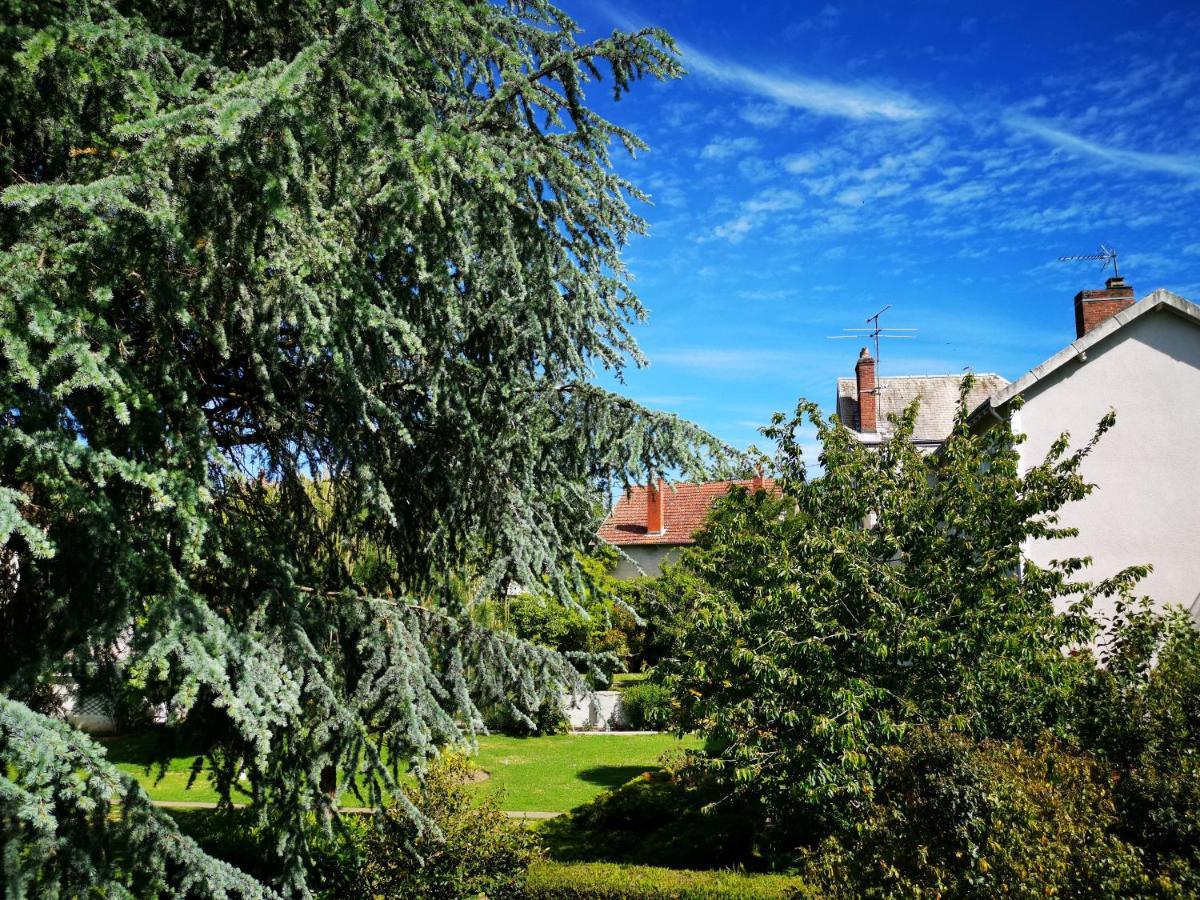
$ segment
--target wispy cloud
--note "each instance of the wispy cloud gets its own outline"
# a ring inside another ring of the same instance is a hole
[[[741,240],[750,231],[764,221],[776,214],[803,206],[803,196],[792,190],[777,190],[773,189],[764,191],[752,198],[741,203],[736,215],[716,227],[711,236],[735,243]]]
[[[819,114],[856,120],[876,119],[906,121],[924,118],[935,113],[933,108],[903,93],[863,84],[846,84],[796,76],[769,73],[710,55],[682,42],[677,42],[685,67],[725,85],[786,106]],[[607,0],[594,0],[594,6],[623,28],[637,28],[640,23]],[[836,23],[838,13],[835,7],[827,6],[820,15],[829,26]]]
[[[827,4],[816,14],[802,19],[789,25],[784,32],[785,36],[789,38],[796,38],[809,32],[830,30],[836,27],[840,18],[840,11],[831,4]]]
[[[757,348],[721,348],[712,347],[665,350],[648,354],[653,364],[682,369],[697,375],[720,379],[736,379],[760,377],[766,374],[779,371],[781,367],[788,365],[796,366],[798,361],[793,354],[782,351]]]
[[[783,122],[787,114],[787,108],[775,103],[747,103],[738,110],[739,116],[751,125],[764,128],[775,128]]]
[[[736,295],[739,299],[751,301],[777,301],[791,298],[797,294],[797,289],[761,289],[757,290],[739,290]]]
[[[752,137],[716,137],[702,148],[700,155],[702,159],[722,160],[737,156],[741,156],[754,150],[759,146],[758,141]]]
[[[695,48],[680,44],[685,66],[696,72],[728,86],[745,91],[787,106],[820,114],[857,120],[876,119],[899,121],[919,119],[932,115],[932,108],[905,94],[871,86],[846,84],[786,75],[773,74],[709,55]]]
[[[1006,118],[1006,122],[1012,127],[1077,155],[1088,156],[1114,165],[1148,171],[1162,172],[1192,178],[1200,177],[1200,156],[1193,156],[1135,151],[1104,146],[1027,116],[1013,115]]]

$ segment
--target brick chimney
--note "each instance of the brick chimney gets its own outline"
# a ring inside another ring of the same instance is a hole
[[[877,431],[876,363],[866,348],[862,348],[856,367],[858,410],[858,431],[864,433],[873,433]]]
[[[657,485],[648,485],[646,494],[647,500],[647,534],[663,534],[665,530],[665,501],[664,480],[660,478]]]
[[[765,488],[763,475],[761,467],[756,470],[751,482],[751,493],[756,492]]]
[[[1125,285],[1123,277],[1117,276],[1107,279],[1105,290],[1084,290],[1079,292],[1074,299],[1077,338],[1083,336],[1102,322],[1131,306],[1135,302],[1133,287]]]

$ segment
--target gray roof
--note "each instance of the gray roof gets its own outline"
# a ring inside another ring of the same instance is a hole
[[[920,443],[941,442],[950,434],[958,407],[959,394],[964,374],[947,375],[896,376],[879,378],[878,387],[877,421],[880,434],[885,437],[894,430],[888,419],[889,415],[900,413],[915,400],[920,400],[913,438]],[[837,384],[837,413],[842,422],[852,428],[856,427],[858,415],[857,385],[855,378],[839,378]],[[973,409],[1007,384],[1007,380],[996,374],[975,374],[975,381],[967,397],[967,410]]]
[[[1200,306],[1168,290],[1160,288],[1096,326],[1090,331],[1014,382],[994,391],[979,403],[972,413],[972,418],[982,413],[986,407],[998,409],[1070,361],[1085,356],[1088,349],[1115,333],[1125,325],[1141,316],[1158,309],[1167,310],[1200,325]]]

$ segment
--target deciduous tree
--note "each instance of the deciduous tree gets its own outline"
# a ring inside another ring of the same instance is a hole
[[[1047,728],[1069,731],[1074,690],[1086,666],[1063,652],[1093,639],[1092,597],[1124,588],[1142,572],[1136,567],[1095,585],[1078,577],[1085,560],[1071,559],[1041,569],[1022,555],[1025,542],[1073,533],[1058,522],[1058,511],[1092,491],[1079,469],[1112,419],[1104,419],[1093,439],[1073,452],[1064,434],[1043,462],[1022,468],[1017,452],[1020,439],[1007,420],[980,434],[972,431],[964,405],[951,435],[938,452],[924,456],[910,440],[916,407],[897,420],[892,438],[869,448],[834,420],[824,420],[814,405],[802,403],[793,419],[777,416],[766,434],[779,442],[780,495],[734,490],[711,516],[694,549],[684,556],[680,584],[693,586],[682,616],[673,682],[683,730],[699,729],[710,737],[709,768],[734,792],[759,798],[776,823],[851,823],[876,790],[884,747],[899,742],[914,725],[940,723],[977,738],[1031,738]],[[821,446],[819,477],[808,479],[798,433],[806,424],[815,427]]]

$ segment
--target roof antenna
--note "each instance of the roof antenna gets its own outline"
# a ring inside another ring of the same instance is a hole
[[[879,318],[893,306],[889,304],[864,320],[871,327],[843,328],[848,334],[831,336],[827,339],[860,339],[866,337],[871,338],[874,346],[877,377],[876,384],[882,384],[879,375],[881,371],[880,360],[880,338],[899,339],[913,339],[916,335],[911,333],[903,334],[898,332],[917,332],[917,328],[896,328],[881,326]]]
[[[1113,270],[1113,278],[1120,278],[1118,266],[1118,254],[1116,249],[1100,244],[1100,253],[1088,255],[1062,256],[1057,259],[1061,262],[1072,261],[1102,261],[1101,269],[1106,268],[1111,263]]]

